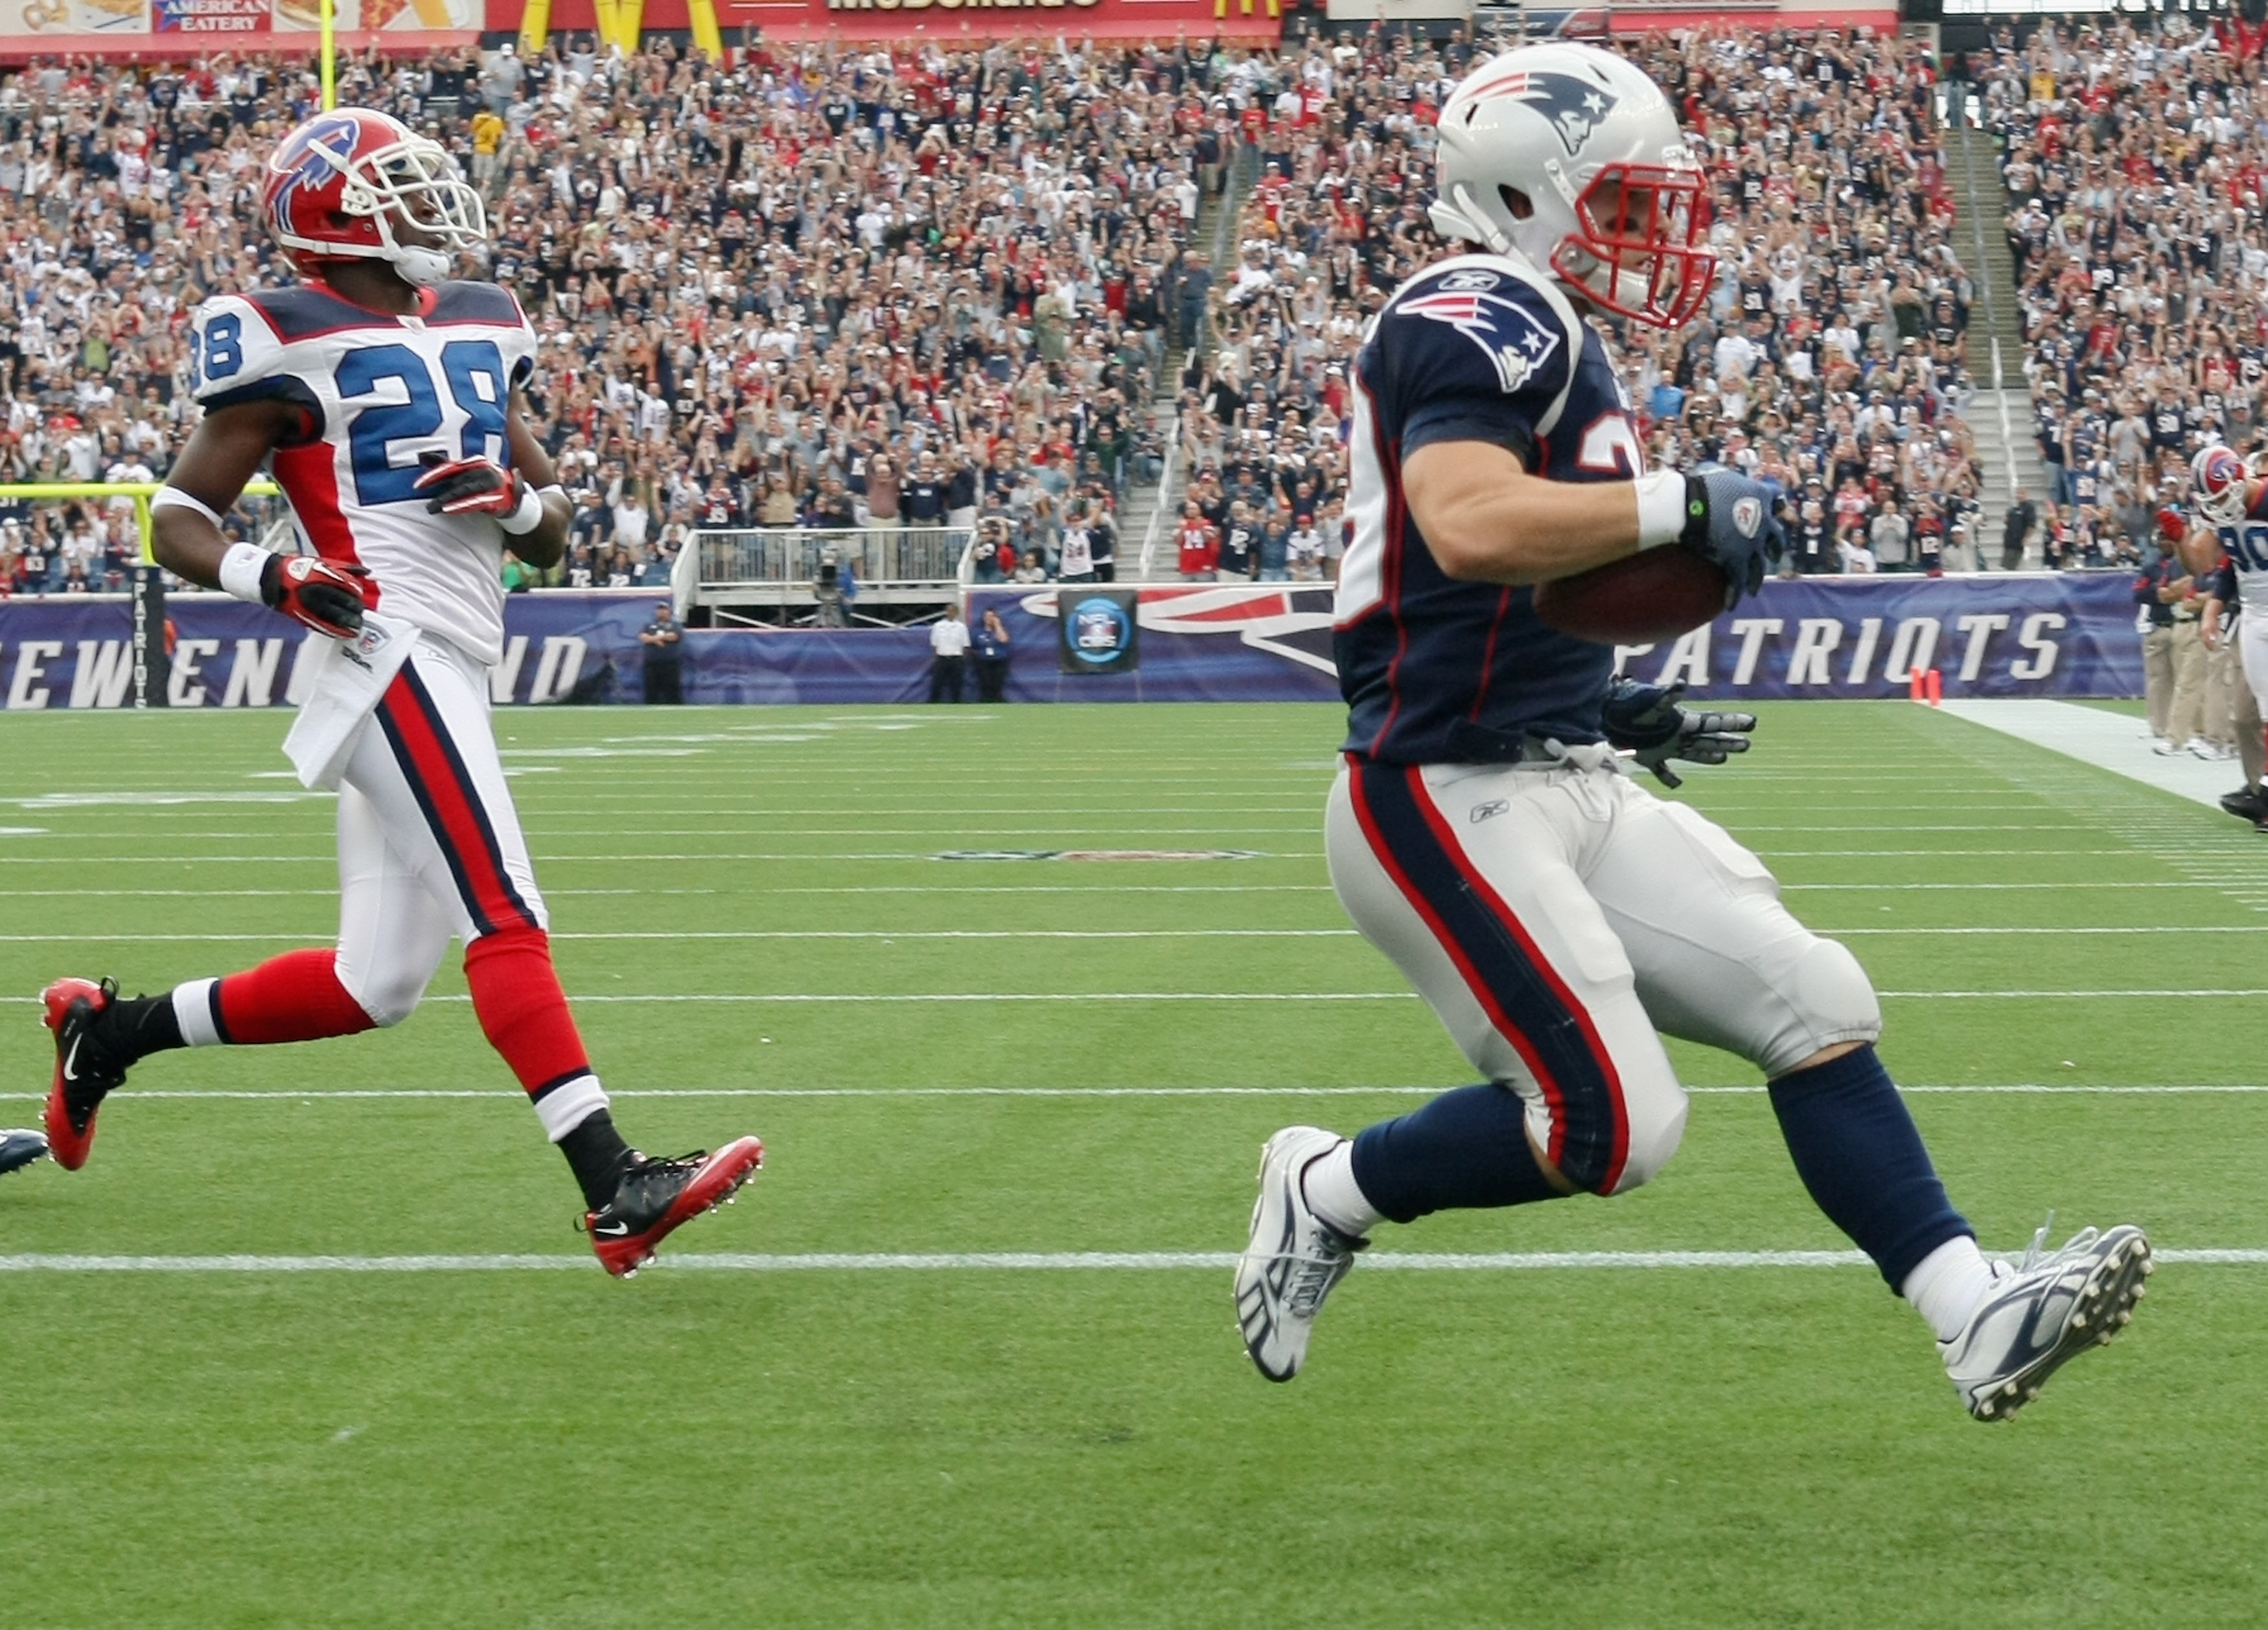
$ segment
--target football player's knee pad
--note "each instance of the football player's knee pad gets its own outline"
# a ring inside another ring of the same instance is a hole
[[[1813,936],[1786,971],[1780,993],[1785,1002],[1783,1023],[1766,1039],[1755,1061],[1769,1078],[1786,1074],[1824,1048],[1851,1041],[1871,1043],[1878,1039],[1882,1027],[1879,1002],[1870,980],[1851,951],[1838,942]]]
[[[374,977],[348,978],[348,970],[341,968],[342,983],[377,1027],[392,1027],[408,1017],[420,1003],[430,979],[430,972],[396,971]]]
[[[438,952],[430,958],[406,946],[396,946],[390,953],[372,957],[367,962],[342,952],[335,964],[338,982],[377,1027],[392,1027],[409,1017],[422,1000],[438,962]]]

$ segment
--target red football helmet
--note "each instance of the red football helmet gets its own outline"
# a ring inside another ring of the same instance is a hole
[[[2235,525],[2244,518],[2250,473],[2242,459],[2232,449],[2220,443],[2202,447],[2193,458],[2191,470],[2191,496],[2199,511],[2217,525]]]
[[[438,143],[418,135],[388,114],[369,109],[341,108],[309,118],[284,138],[269,161],[263,201],[271,232],[302,275],[320,278],[322,264],[349,259],[385,260],[409,283],[423,287],[445,280],[457,254],[484,246],[488,238],[482,198],[462,178],[454,161]],[[430,242],[398,242],[397,230],[406,224]]]

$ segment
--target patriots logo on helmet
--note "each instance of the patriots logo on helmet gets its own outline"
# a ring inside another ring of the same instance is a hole
[[[1571,158],[1577,154],[1596,128],[1616,106],[1618,99],[1599,86],[1569,73],[1513,70],[1472,87],[1467,94],[1472,100],[1498,96],[1511,97],[1534,108],[1550,122]]]
[[[1506,394],[1519,392],[1555,352],[1561,336],[1547,329],[1521,305],[1506,296],[1456,287],[1454,275],[1432,292],[1403,300],[1394,310],[1446,324],[1465,336],[1489,358]]]

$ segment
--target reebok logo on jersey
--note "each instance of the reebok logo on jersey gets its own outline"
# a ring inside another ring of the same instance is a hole
[[[1508,800],[1499,798],[1487,801],[1471,807],[1469,817],[1470,823],[1477,824],[1509,811]]]
[[[1483,290],[1454,289],[1446,280],[1437,290],[1404,300],[1394,310],[1446,324],[1465,336],[1490,359],[1507,395],[1522,389],[1558,348],[1561,336],[1545,328],[1526,307],[1508,297]]]

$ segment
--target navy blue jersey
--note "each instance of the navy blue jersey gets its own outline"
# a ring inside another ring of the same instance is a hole
[[[1506,761],[1528,733],[1575,744],[1602,740],[1601,707],[1614,665],[1611,649],[1554,632],[1535,616],[1531,588],[1453,581],[1442,572],[1403,500],[1401,465],[1416,450],[1437,441],[1483,441],[1512,450],[1532,474],[1559,481],[1631,481],[1642,460],[1627,398],[1596,335],[1554,287],[1523,261],[1476,253],[1435,264],[1403,284],[1386,304],[1359,356],[1349,513],[1353,525],[1339,576],[1335,648],[1343,693],[1351,709],[1346,751],[1368,759],[1403,763]]]

